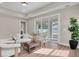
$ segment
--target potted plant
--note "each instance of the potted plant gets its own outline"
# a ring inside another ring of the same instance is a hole
[[[77,22],[77,21],[78,20],[73,17],[71,17],[70,20],[70,27],[69,25],[68,29],[71,33],[71,40],[69,40],[70,48],[72,49],[76,49],[78,44],[79,34],[79,26]]]

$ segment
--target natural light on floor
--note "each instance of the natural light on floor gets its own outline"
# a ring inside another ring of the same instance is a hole
[[[67,57],[69,54],[69,50],[56,50],[52,52],[51,55],[54,56],[58,56]]]
[[[42,54],[43,54],[47,55],[51,53],[53,50],[53,49],[46,48],[42,48],[38,50],[33,53]]]

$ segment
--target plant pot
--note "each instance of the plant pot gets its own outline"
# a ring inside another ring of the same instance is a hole
[[[72,49],[76,49],[78,44],[78,41],[74,40],[69,40],[70,48]]]

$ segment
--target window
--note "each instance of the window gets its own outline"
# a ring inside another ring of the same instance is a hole
[[[58,15],[54,16],[48,17],[45,18],[42,18],[39,20],[40,19],[36,20],[36,23],[37,33],[41,36],[48,39],[50,41],[58,41],[59,37],[59,32],[60,34],[59,30],[60,32],[59,26],[59,22]]]
[[[49,31],[48,26],[48,20],[43,20],[42,23],[42,29],[41,33],[42,31],[42,36],[45,38],[49,37],[48,36],[48,29]]]
[[[40,36],[41,32],[41,21],[37,21],[36,24],[37,34],[39,34]]]

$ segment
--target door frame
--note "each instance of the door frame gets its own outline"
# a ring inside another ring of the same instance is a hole
[[[41,21],[41,25],[42,24],[42,20],[43,18],[47,18],[51,17],[58,16],[58,25],[59,23],[58,27],[59,31],[58,36],[59,40],[58,38],[57,43],[60,43],[61,35],[60,37],[61,33],[61,27],[60,18],[60,14],[55,14],[51,15],[42,17],[36,18],[34,20],[35,28],[34,26],[35,30],[35,34],[37,30],[36,29],[36,21],[39,21],[37,20]],[[49,20],[48,23],[50,24]],[[48,27],[50,30],[49,26]]]
[[[27,32],[27,20],[19,20],[19,34],[21,31],[21,22],[25,22],[26,24],[26,34]]]

